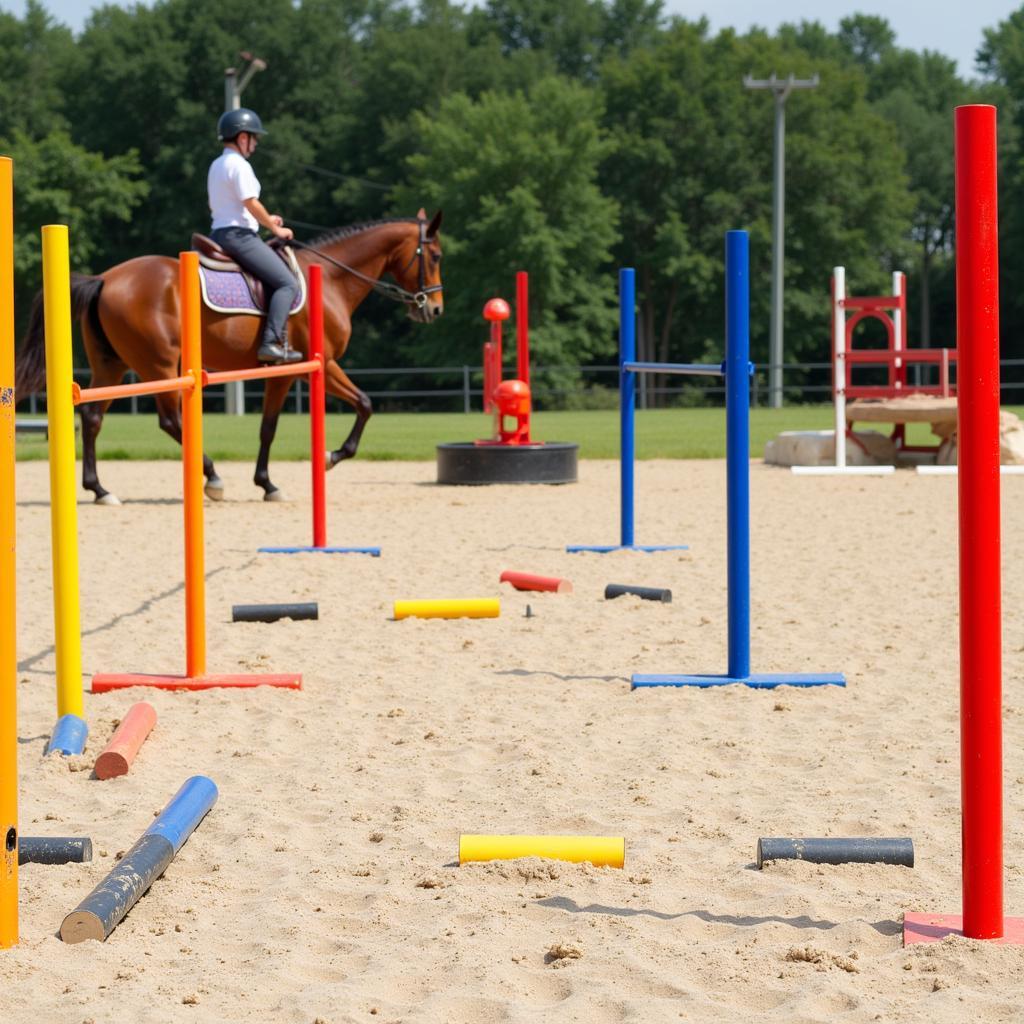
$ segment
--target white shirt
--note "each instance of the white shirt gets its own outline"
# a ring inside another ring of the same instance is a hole
[[[212,230],[227,227],[243,227],[254,231],[258,230],[259,224],[243,204],[244,200],[260,197],[261,186],[248,161],[233,149],[225,147],[220,157],[213,161],[208,172],[208,195],[212,218]]]

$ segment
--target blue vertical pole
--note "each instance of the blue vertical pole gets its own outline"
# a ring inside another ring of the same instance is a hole
[[[620,474],[621,528],[620,543],[622,547],[632,547],[634,543],[634,473],[635,451],[635,408],[636,374],[624,369],[624,363],[636,361],[636,339],[635,270],[631,268],[621,268],[619,276],[620,315],[619,324],[620,358]]]
[[[728,677],[743,680],[750,676],[750,572],[749,475],[749,237],[746,231],[728,231],[726,237],[726,354],[727,508],[728,581]]]

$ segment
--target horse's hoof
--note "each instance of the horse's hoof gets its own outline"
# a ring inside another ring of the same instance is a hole
[[[205,484],[204,491],[205,495],[212,501],[222,501],[224,497],[224,486],[223,481],[219,478],[212,478]]]
[[[333,452],[329,450],[325,452],[325,470],[329,471],[334,468],[335,462],[333,456]]]
[[[112,493],[108,492],[94,499],[96,504],[106,506],[119,506],[122,504],[117,496]]]
[[[264,501],[271,502],[284,502],[288,500],[283,491],[279,489],[274,489],[274,490],[266,492],[264,496]]]

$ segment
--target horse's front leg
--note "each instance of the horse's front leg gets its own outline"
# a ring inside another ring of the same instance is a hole
[[[339,462],[355,456],[365,427],[373,412],[372,402],[368,396],[355,386],[351,380],[334,360],[327,360],[326,389],[330,394],[341,399],[352,407],[355,413],[355,422],[343,444],[337,449],[327,453],[327,468],[330,469]]]
[[[264,489],[264,501],[281,501],[286,500],[285,494],[271,482],[269,475],[269,459],[270,449],[275,437],[279,416],[293,378],[267,378],[265,385],[262,420],[260,430],[260,447],[254,477],[254,483]]]
[[[159,424],[162,430],[178,443],[182,444],[182,428],[180,398],[177,393],[163,393],[155,396]],[[204,452],[203,459],[204,475],[206,479],[204,491],[211,500],[218,501],[222,500],[224,495],[224,485],[217,473],[211,459]]]

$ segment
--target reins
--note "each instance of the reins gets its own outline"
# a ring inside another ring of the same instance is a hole
[[[419,220],[419,243],[412,259],[419,258],[419,289],[415,292],[411,292],[396,284],[375,279],[341,261],[334,258],[306,243],[293,238],[281,244],[302,248],[323,260],[351,274],[370,286],[374,290],[386,298],[422,309],[427,305],[429,295],[442,290],[442,285],[425,285],[424,249],[426,225],[424,221]]]

